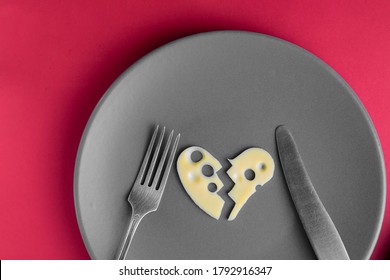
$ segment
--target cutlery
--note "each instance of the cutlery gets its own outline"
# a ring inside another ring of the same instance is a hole
[[[316,192],[304,165],[293,137],[288,128],[282,125],[276,128],[276,139],[279,156],[286,181],[296,209],[312,247],[318,259],[331,260],[349,260],[349,257],[341,238],[331,218],[325,208]]]
[[[169,136],[163,152],[160,159],[158,161],[160,148],[162,144],[165,132],[165,127],[163,128],[158,140],[155,148],[153,149],[158,132],[159,126],[157,125],[155,129],[134,184],[129,194],[128,201],[132,208],[132,213],[125,230],[121,241],[115,256],[115,259],[120,260],[124,260],[128,251],[135,232],[141,220],[149,213],[156,211],[158,207],[167,182],[168,177],[177,148],[180,137],[180,134],[177,135],[170,151],[168,159],[166,160],[174,133],[173,129],[169,135]],[[157,171],[154,169],[158,163]],[[165,164],[165,169],[163,170]]]

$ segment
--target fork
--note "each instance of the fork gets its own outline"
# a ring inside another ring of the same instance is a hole
[[[160,148],[162,144],[165,132],[165,128],[164,126],[161,132],[151,160],[150,159],[155,141],[159,130],[158,124],[155,129],[134,184],[129,195],[128,200],[132,208],[132,213],[115,256],[115,260],[124,260],[128,251],[135,232],[141,220],[149,213],[156,211],[160,203],[176,151],[180,137],[180,134],[177,135],[167,161],[166,159],[174,132],[173,129],[169,136],[163,152],[159,161],[157,169],[153,177],[153,175],[159,154]],[[165,164],[165,170],[163,170]]]

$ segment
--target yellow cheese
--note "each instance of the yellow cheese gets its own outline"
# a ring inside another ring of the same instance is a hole
[[[246,203],[250,196],[256,192],[256,186],[262,186],[270,180],[273,176],[275,167],[274,162],[270,154],[265,150],[258,148],[249,148],[233,159],[229,161],[232,165],[227,173],[235,184],[232,190],[228,194],[235,203],[235,205],[230,214],[228,220],[230,221],[235,219],[238,213],[245,203]]]
[[[216,193],[224,186],[217,174],[217,172],[222,167],[218,160],[211,155],[208,151],[200,147],[193,146],[186,149],[179,155],[177,162],[177,169],[180,179],[185,190],[195,203],[197,205],[208,214],[215,219],[219,219],[225,201]],[[199,159],[195,159],[196,154],[198,155]]]

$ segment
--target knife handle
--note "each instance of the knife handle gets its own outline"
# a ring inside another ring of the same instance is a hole
[[[290,190],[291,195],[299,216],[312,247],[318,259],[326,260],[337,259],[349,260],[348,254],[337,230],[332,220],[317,194],[314,188],[310,185],[303,184],[299,190]],[[305,200],[308,203],[304,203]]]

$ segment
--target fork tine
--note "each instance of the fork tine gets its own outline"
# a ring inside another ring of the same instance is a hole
[[[173,145],[168,161],[167,165],[165,170],[159,187],[158,186],[158,190],[162,192],[164,190],[168,177],[170,171],[174,158],[176,152],[180,137],[180,134],[178,134]]]
[[[152,160],[149,167],[147,174],[146,180],[145,180],[144,184],[148,185],[151,185],[151,179],[153,172],[155,164],[156,163],[160,148],[164,137],[165,131],[165,127],[163,127],[163,129],[161,133],[160,134],[156,149],[155,149]],[[149,183],[150,181],[150,184]]]
[[[144,175],[147,164],[148,161],[153,147],[154,143],[159,127],[159,125],[157,125],[155,129],[151,140],[146,153],[143,160],[141,167],[138,173],[136,181],[139,183],[141,183],[143,175]]]
[[[174,131],[172,130],[170,134],[165,147],[163,153],[162,157],[161,157],[159,165],[154,178],[152,186],[154,188],[156,188],[158,181],[160,177],[163,166],[165,162],[166,157],[170,146]]]

